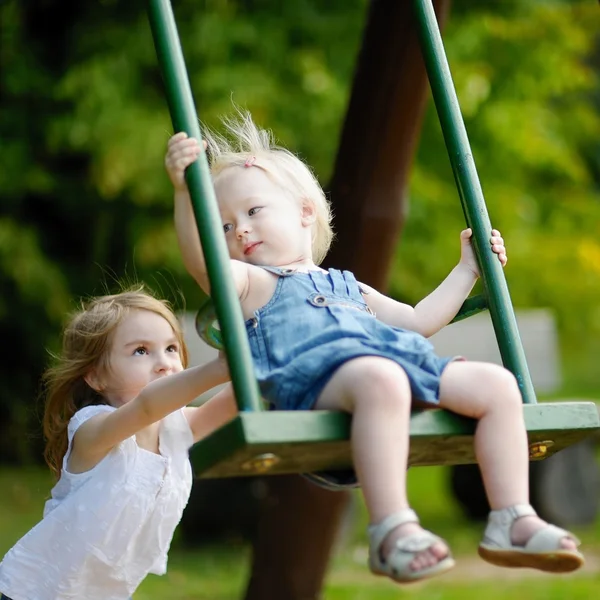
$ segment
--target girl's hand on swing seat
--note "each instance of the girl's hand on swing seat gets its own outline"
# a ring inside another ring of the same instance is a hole
[[[460,263],[470,268],[477,277],[481,276],[471,241],[473,231],[469,228],[462,231],[460,235],[461,243],[461,258]],[[506,249],[504,245],[504,241],[499,231],[493,228],[490,243],[492,251],[497,255],[498,259],[503,267],[507,264],[507,256]]]
[[[167,151],[165,159],[165,165],[167,172],[175,190],[184,190],[188,188],[185,179],[185,169],[196,160],[202,151],[202,146],[199,144],[197,139],[189,137],[185,132],[179,132],[169,139]],[[203,140],[203,148],[206,149],[206,141]]]

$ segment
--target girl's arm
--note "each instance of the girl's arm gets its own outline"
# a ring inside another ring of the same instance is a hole
[[[176,233],[179,247],[184,265],[188,272],[196,281],[205,292],[209,295],[210,287],[207,275],[206,266],[198,232],[190,195],[186,186],[184,189],[175,189],[174,196],[174,220]]]
[[[204,404],[198,407],[190,407],[184,408],[184,410],[194,437],[194,442],[198,441],[220,427],[233,419],[238,414],[238,410],[235,400],[232,386],[228,385],[222,390]]]
[[[202,149],[196,140],[188,137],[185,132],[180,132],[169,139],[165,161],[165,167],[174,189],[174,219],[178,243],[186,269],[206,292],[208,288],[208,280],[206,276],[206,267],[190,195],[185,178],[185,171],[198,157]]]
[[[210,295],[210,285],[207,274],[206,266],[191,200],[185,177],[185,169],[194,162],[203,150],[197,140],[193,138],[189,138],[185,132],[180,132],[170,138],[165,159],[165,166],[174,188],[174,221],[178,243],[184,264],[187,270],[205,292]],[[237,292],[239,298],[245,297],[248,287],[248,270],[246,264],[231,259],[230,263]]]
[[[191,368],[156,380],[148,384],[137,397],[112,412],[94,416],[80,426],[75,435],[73,451],[78,461],[93,465],[100,461],[115,446],[145,428],[159,421],[171,413],[185,406],[206,391],[229,380],[229,374],[225,361],[220,358],[201,366]]]
[[[390,325],[418,332],[424,336],[429,337],[447,325],[456,315],[462,304],[471,291],[479,275],[479,271],[470,241],[472,233],[470,229],[461,232],[461,260],[444,281],[429,295],[421,301],[414,307],[398,302],[362,284],[360,285],[366,290],[365,300],[368,305],[375,313],[378,319]],[[502,265],[506,265],[507,259],[503,239],[497,230],[493,230],[490,242]]]
[[[429,337],[447,325],[455,316],[476,282],[476,278],[472,271],[458,264],[440,286],[414,307],[396,301],[362,284],[360,285],[366,290],[365,301],[374,312],[378,319],[389,325],[418,332],[425,337]]]

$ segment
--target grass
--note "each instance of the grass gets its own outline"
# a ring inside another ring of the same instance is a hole
[[[532,600],[587,599],[596,596],[600,578],[600,571],[592,565],[579,574],[570,576],[541,575],[531,571],[516,572],[489,567],[476,557],[475,551],[483,526],[467,521],[447,491],[447,470],[435,467],[409,470],[409,485],[411,500],[425,525],[448,540],[457,558],[457,568],[449,574],[434,580],[399,588],[386,579],[372,576],[366,566],[366,514],[358,494],[355,499],[354,512],[349,531],[333,560],[323,596],[324,600],[396,600],[401,597],[417,600],[466,600],[473,599],[498,600],[507,598]],[[243,598],[250,562],[249,548],[245,546],[216,547],[186,552],[175,543],[170,556],[168,573],[165,577],[149,576],[135,594],[135,600],[237,600]],[[48,471],[41,469],[2,469],[0,476],[0,557],[39,519],[52,482]],[[576,530],[592,557],[600,551],[600,521],[592,527]]]
[[[9,548],[34,525],[40,520],[45,500],[49,495],[53,480],[48,469],[35,468],[0,469],[0,556],[4,555]]]
[[[598,584],[597,579],[560,581],[550,580],[531,582],[504,582],[500,580],[484,584],[478,583],[445,583],[441,577],[433,582],[398,588],[387,582],[376,585],[366,585],[361,589],[356,586],[349,585],[329,586],[325,595],[326,600],[397,600],[402,597],[418,600],[422,599],[433,600],[504,600],[508,599],[521,600],[588,600],[596,596]]]

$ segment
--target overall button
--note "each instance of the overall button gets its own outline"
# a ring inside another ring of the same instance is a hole
[[[309,300],[313,305],[318,306],[324,306],[328,304],[327,299],[325,296],[321,295],[314,295],[316,296],[312,296]]]

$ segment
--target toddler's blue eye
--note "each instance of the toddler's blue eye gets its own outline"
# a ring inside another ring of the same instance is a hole
[[[224,232],[227,233],[232,230],[233,225],[228,223],[223,226]]]
[[[248,215],[251,216],[252,216],[261,210],[262,207],[253,207],[248,211]]]
[[[134,354],[142,355],[147,354],[147,351],[145,347],[139,347],[135,349]]]

